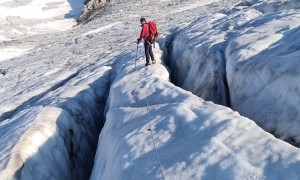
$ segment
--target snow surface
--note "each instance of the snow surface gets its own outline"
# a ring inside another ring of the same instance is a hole
[[[68,0],[70,1],[62,0],[57,0],[53,1],[47,0],[30,0],[21,2],[10,0],[11,1],[0,2],[0,9],[1,12],[0,17],[0,24],[2,25],[9,22],[11,26],[16,28],[19,25],[24,26],[30,29],[34,32],[39,30],[39,28],[33,29],[31,28],[45,26],[46,21],[48,25],[47,27],[57,30],[65,30],[65,29],[71,27],[76,24],[74,19],[78,18],[83,8],[84,2],[83,0]],[[63,26],[56,21],[63,21],[65,25]],[[64,18],[74,18],[70,21]],[[70,24],[67,28],[67,24]]]
[[[25,27],[12,25],[8,20],[1,24],[1,37],[14,40],[0,43],[1,48],[31,49],[22,55],[0,62],[0,179],[12,179],[16,177],[20,179],[88,179],[93,166],[94,154],[97,148],[95,164],[91,179],[161,179],[162,175],[158,165],[157,154],[161,162],[163,175],[169,179],[299,179],[299,149],[265,132],[252,121],[225,107],[208,102],[170,83],[168,68],[159,63],[144,68],[144,54],[142,45],[136,46],[135,42],[140,30],[139,18],[143,16],[149,19],[155,19],[159,25],[160,37],[157,42],[165,52],[164,57],[181,58],[180,52],[192,57],[202,57],[195,52],[191,53],[195,46],[201,48],[203,44],[213,48],[204,55],[212,60],[215,53],[219,60],[226,60],[225,53],[234,48],[228,41],[238,41],[236,34],[246,35],[242,27],[260,29],[258,22],[276,21],[276,16],[262,10],[262,7],[269,7],[287,4],[285,12],[279,12],[274,8],[273,13],[286,13],[287,17],[296,15],[298,10],[292,10],[288,2],[297,5],[297,1],[251,1],[236,6],[231,11],[222,8],[231,8],[237,1],[205,1],[189,0],[179,1],[175,0],[147,1],[125,0],[127,1],[111,1],[109,5],[91,17],[90,21],[66,31],[56,32],[50,31],[45,34],[46,21],[29,20]],[[219,72],[211,61],[207,61],[209,73],[203,71],[195,76],[191,74],[194,84],[202,84],[196,79],[220,80],[221,89],[228,94],[232,92],[226,88],[225,68]],[[211,91],[203,89],[207,97],[215,96],[225,104],[231,104],[228,95],[210,93]],[[0,3],[1,7],[15,7],[16,1],[4,1]],[[178,45],[177,55],[170,54],[172,42]],[[23,22],[19,17],[9,16],[11,22]],[[104,115],[106,122],[97,142]],[[33,5],[31,1],[22,1],[22,6]],[[156,58],[163,56],[156,45]],[[182,72],[176,70],[175,74],[189,74],[188,69]],[[281,23],[270,26],[273,33]],[[37,24],[42,25],[39,31],[32,32]],[[194,39],[192,47],[184,37]],[[226,62],[214,61],[223,68]],[[149,126],[149,118],[154,139],[148,130]],[[60,16],[56,22],[60,22],[66,17],[64,12],[64,17]],[[266,38],[267,42],[273,42],[274,38]],[[254,24],[246,23],[257,18]],[[198,67],[188,59],[192,67]],[[16,33],[10,36],[4,32]],[[157,153],[154,148],[153,139],[157,148]],[[289,22],[284,22],[287,26],[289,31]],[[171,64],[171,73],[175,66]],[[110,93],[106,103],[108,90]],[[235,59],[230,61],[234,65]]]
[[[76,20],[80,15],[84,5],[84,0],[39,0],[32,0],[20,1],[9,0],[5,1],[0,1],[0,42],[8,42],[14,40],[18,40],[21,38],[30,39],[33,34],[49,33],[55,31],[64,31],[69,29],[76,25]],[[26,53],[27,51],[22,47],[18,47],[9,44],[4,47],[0,46],[0,53],[1,55],[0,60],[7,60],[18,56]],[[24,40],[19,43],[22,43],[22,46],[28,46]],[[17,52],[13,56],[11,52]]]
[[[20,56],[25,53],[29,50],[33,48],[22,49],[10,48],[4,48],[6,49],[1,49],[1,54],[0,61],[4,61],[4,60]]]

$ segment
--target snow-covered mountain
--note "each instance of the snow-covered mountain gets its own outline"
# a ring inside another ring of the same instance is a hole
[[[241,2],[234,0],[207,0],[203,1],[191,0],[164,0],[156,1],[112,0],[103,8],[93,13],[88,20],[77,26],[71,27],[83,7],[84,2],[59,0],[54,2],[26,1],[22,2],[6,0],[0,2],[1,17],[0,46],[1,59],[0,66],[0,138],[0,179],[170,179],[299,179],[300,159],[298,127],[299,123],[299,57],[297,39],[300,20],[299,0],[250,0]],[[157,63],[146,67],[143,46],[135,44],[140,31],[139,18],[155,19],[159,27],[160,36],[154,49]],[[103,1],[92,1],[84,7],[96,10]],[[38,13],[33,18],[33,9]],[[65,28],[56,24],[63,23]],[[41,26],[49,25],[45,30]],[[13,24],[6,24],[13,19]]]

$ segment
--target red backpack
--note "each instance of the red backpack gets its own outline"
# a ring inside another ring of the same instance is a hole
[[[151,40],[150,42],[151,44],[155,42],[156,38],[158,38],[158,29],[155,21],[153,20],[152,20],[148,22],[149,30],[149,35]]]

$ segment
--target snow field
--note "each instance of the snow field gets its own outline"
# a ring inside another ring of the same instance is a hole
[[[105,98],[110,75],[110,68],[104,66],[97,70],[79,73],[75,78],[71,79],[63,86],[53,91],[48,93],[32,104],[16,113],[12,119],[0,122],[1,138],[0,143],[2,148],[0,150],[0,177],[7,179],[87,179],[89,176],[92,168],[98,135],[103,124],[103,115],[105,103]]]
[[[0,62],[5,60],[9,59],[23,55],[27,52],[32,49],[32,47],[30,48],[21,49],[13,48],[7,48],[1,49],[1,53]],[[0,40],[1,42],[1,38]]]
[[[47,0],[39,0],[17,1],[10,0],[8,1],[0,2],[0,42],[13,40],[17,40],[22,39],[21,43],[24,43],[24,37],[29,37],[34,35],[53,32],[60,31],[65,31],[72,28],[77,24],[75,19],[79,18],[84,6],[84,0],[57,0],[53,1]],[[7,56],[1,53],[1,59],[9,59],[13,57]],[[21,51],[22,49],[15,47],[16,51]],[[6,52],[5,48],[1,48],[0,53],[1,51]],[[5,47],[8,48],[15,48],[13,47]]]
[[[106,122],[100,134],[93,172],[90,179],[162,179],[162,176],[166,179],[270,179],[279,177],[283,179],[297,179],[300,168],[300,150],[284,142],[265,132],[252,121],[225,107],[204,101],[196,96],[171,84],[168,77],[169,73],[165,66],[159,63],[145,67],[143,62],[138,61],[138,65],[135,69],[135,59],[124,58],[122,62],[115,65],[114,80],[111,86],[107,104]],[[160,170],[159,161],[162,166]],[[153,139],[156,149],[154,148]]]
[[[298,60],[300,56],[297,37],[299,36],[299,29],[300,23],[299,19],[300,12],[294,1],[263,1],[247,3],[240,3],[230,11],[226,11],[199,18],[177,34],[176,34],[171,46],[171,68],[178,85],[190,91],[204,99],[212,101],[216,103],[229,106],[243,115],[253,120],[266,130],[273,133],[280,138],[292,143],[299,144],[300,140],[300,135],[298,130],[300,126],[299,121],[299,79]],[[278,8],[279,4],[283,5]],[[295,7],[291,6],[292,3]]]

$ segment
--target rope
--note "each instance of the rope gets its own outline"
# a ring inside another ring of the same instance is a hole
[[[148,87],[146,87],[146,100],[147,98],[146,102],[147,102],[146,104],[147,116],[149,127],[147,130],[150,131],[151,135],[151,136],[155,150],[157,159],[159,166],[161,174],[163,180],[165,180],[165,177],[163,173],[162,167],[158,153],[154,139],[153,133],[150,121],[149,110],[148,95]]]
[[[135,63],[135,71],[136,69],[136,65],[138,58],[138,42],[137,44],[137,49]]]

